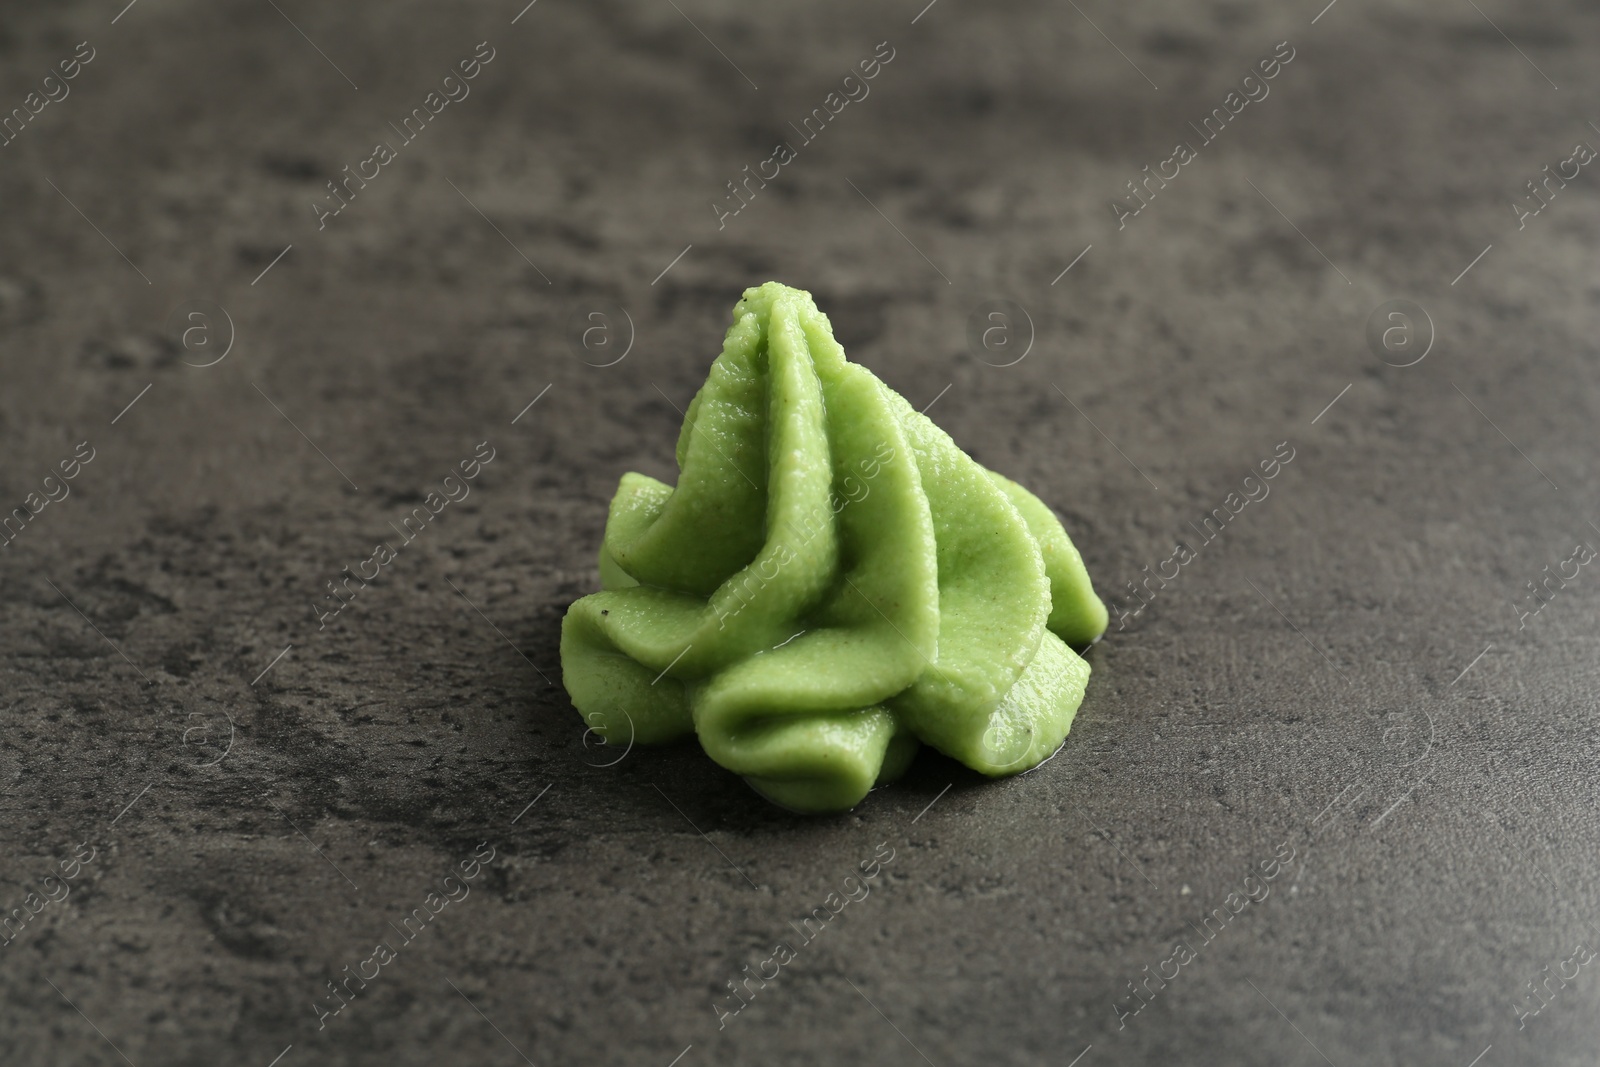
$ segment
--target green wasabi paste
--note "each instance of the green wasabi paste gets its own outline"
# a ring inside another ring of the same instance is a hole
[[[695,733],[707,754],[776,804],[803,812],[843,811],[903,771],[922,742],[988,776],[1005,776],[1033,768],[1063,744],[1091,670],[1070,646],[1086,646],[1103,634],[1108,618],[1076,550],[1051,510],[1023,487],[974,463],[947,435],[864,368],[850,363],[809,293],[771,282],[743,293],[722,350],[688,411],[675,448],[680,474],[676,488],[637,473],[624,474],[610,508],[599,563],[603,591],[575,601],[563,621],[561,654],[565,688],[587,723],[609,742],[654,744]]]

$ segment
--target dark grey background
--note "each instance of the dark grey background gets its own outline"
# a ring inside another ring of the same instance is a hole
[[[96,57],[0,154],[0,326],[4,356],[0,506],[15,507],[84,439],[96,458],[0,555],[4,660],[0,910],[9,911],[81,841],[97,850],[71,890],[0,951],[0,1058],[9,1064],[566,1064],[834,1064],[1580,1064],[1594,1061],[1600,978],[1589,966],[1519,1030],[1516,1004],[1591,935],[1595,903],[1595,579],[1587,570],[1520,630],[1515,605],[1595,530],[1596,179],[1590,166],[1520,231],[1513,200],[1596,132],[1593,5],[1462,0],[1145,3],[734,4],[718,0],[485,2],[318,5],[303,0],[5,3],[0,28],[0,111],[15,107],[84,39]],[[1296,458],[1140,615],[1093,650],[1090,690],[1064,751],[1029,776],[991,784],[925,752],[907,779],[839,818],[794,818],[765,804],[696,749],[595,750],[559,685],[558,628],[566,604],[597,586],[594,559],[609,494],[626,469],[669,478],[676,429],[744,287],[773,277],[813,291],[848,349],[987,464],[1024,482],[1060,512],[1104,594],[1118,599],[1285,440]],[[320,1033],[314,1001],[483,840],[498,850],[488,872]],[[311,605],[484,439],[497,458],[381,578],[322,632]],[[883,842],[896,851],[882,878],[721,1032],[711,1004]],[[323,231],[309,205],[483,40],[495,60]],[[709,205],[885,39],[893,63],[724,230]],[[1109,204],[1283,40],[1296,58],[1120,232]],[[1296,859],[1122,1031],[1114,1004],[1280,845]],[[1367,346],[1368,316],[1400,297],[1421,304],[1437,336],[1421,364],[1397,370]],[[1035,338],[1019,364],[967,345],[968,316],[996,298],[1026,308]],[[612,304],[625,308],[635,343],[616,366],[575,344],[570,317]],[[225,308],[234,342],[220,317],[181,340],[194,301]]]

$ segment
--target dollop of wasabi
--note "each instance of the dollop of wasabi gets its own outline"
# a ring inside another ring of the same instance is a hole
[[[575,601],[564,618],[560,648],[565,688],[587,724],[611,744],[667,742],[694,732],[708,755],[780,806],[803,812],[847,811],[877,785],[899,776],[923,742],[988,776],[1005,776],[1033,768],[1063,744],[1091,671],[1070,646],[1086,646],[1103,634],[1108,618],[1072,543],[1051,510],[1023,487],[978,465],[935,425],[863,367],[850,363],[809,293],[771,282],[744,292],[720,354],[687,412],[676,446],[677,487],[637,473],[624,474],[611,506],[599,558],[602,591]]]

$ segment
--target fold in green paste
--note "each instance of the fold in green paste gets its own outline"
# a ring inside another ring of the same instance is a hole
[[[864,368],[850,363],[809,294],[773,282],[744,292],[722,350],[687,413],[675,450],[680,473],[676,488],[636,473],[625,474],[612,501],[599,561],[603,591],[575,601],[564,619],[560,652],[566,690],[586,722],[611,744],[656,743],[695,733],[707,754],[778,805],[805,812],[843,811],[904,770],[922,742],[989,776],[1005,776],[1034,767],[1061,746],[1084,693],[1090,666],[1072,650],[1098,639],[1108,620],[1076,550],[1051,510],[1023,487],[974,463],[947,435]]]

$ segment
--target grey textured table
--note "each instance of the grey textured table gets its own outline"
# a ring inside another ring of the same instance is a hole
[[[5,379],[0,506],[25,508],[6,530],[0,853],[0,1061],[27,1065],[794,1064],[1588,1064],[1596,1053],[1596,789],[1594,499],[1596,177],[1575,144],[1598,145],[1593,5],[1454,1],[975,4],[488,3],[314,5],[305,1],[6,3],[0,22],[0,307]],[[1066,748],[1033,774],[992,784],[931,753],[847,817],[799,819],[770,807],[696,749],[595,748],[560,687],[557,635],[565,605],[598,584],[594,557],[609,495],[624,470],[671,478],[672,442],[742,288],[772,277],[813,291],[848,349],[988,465],[1022,481],[1060,512],[1117,613]],[[475,452],[494,458],[407,541],[397,528]],[[874,855],[893,857],[807,942],[799,926]],[[395,557],[337,613],[327,590],[387,541]]]

